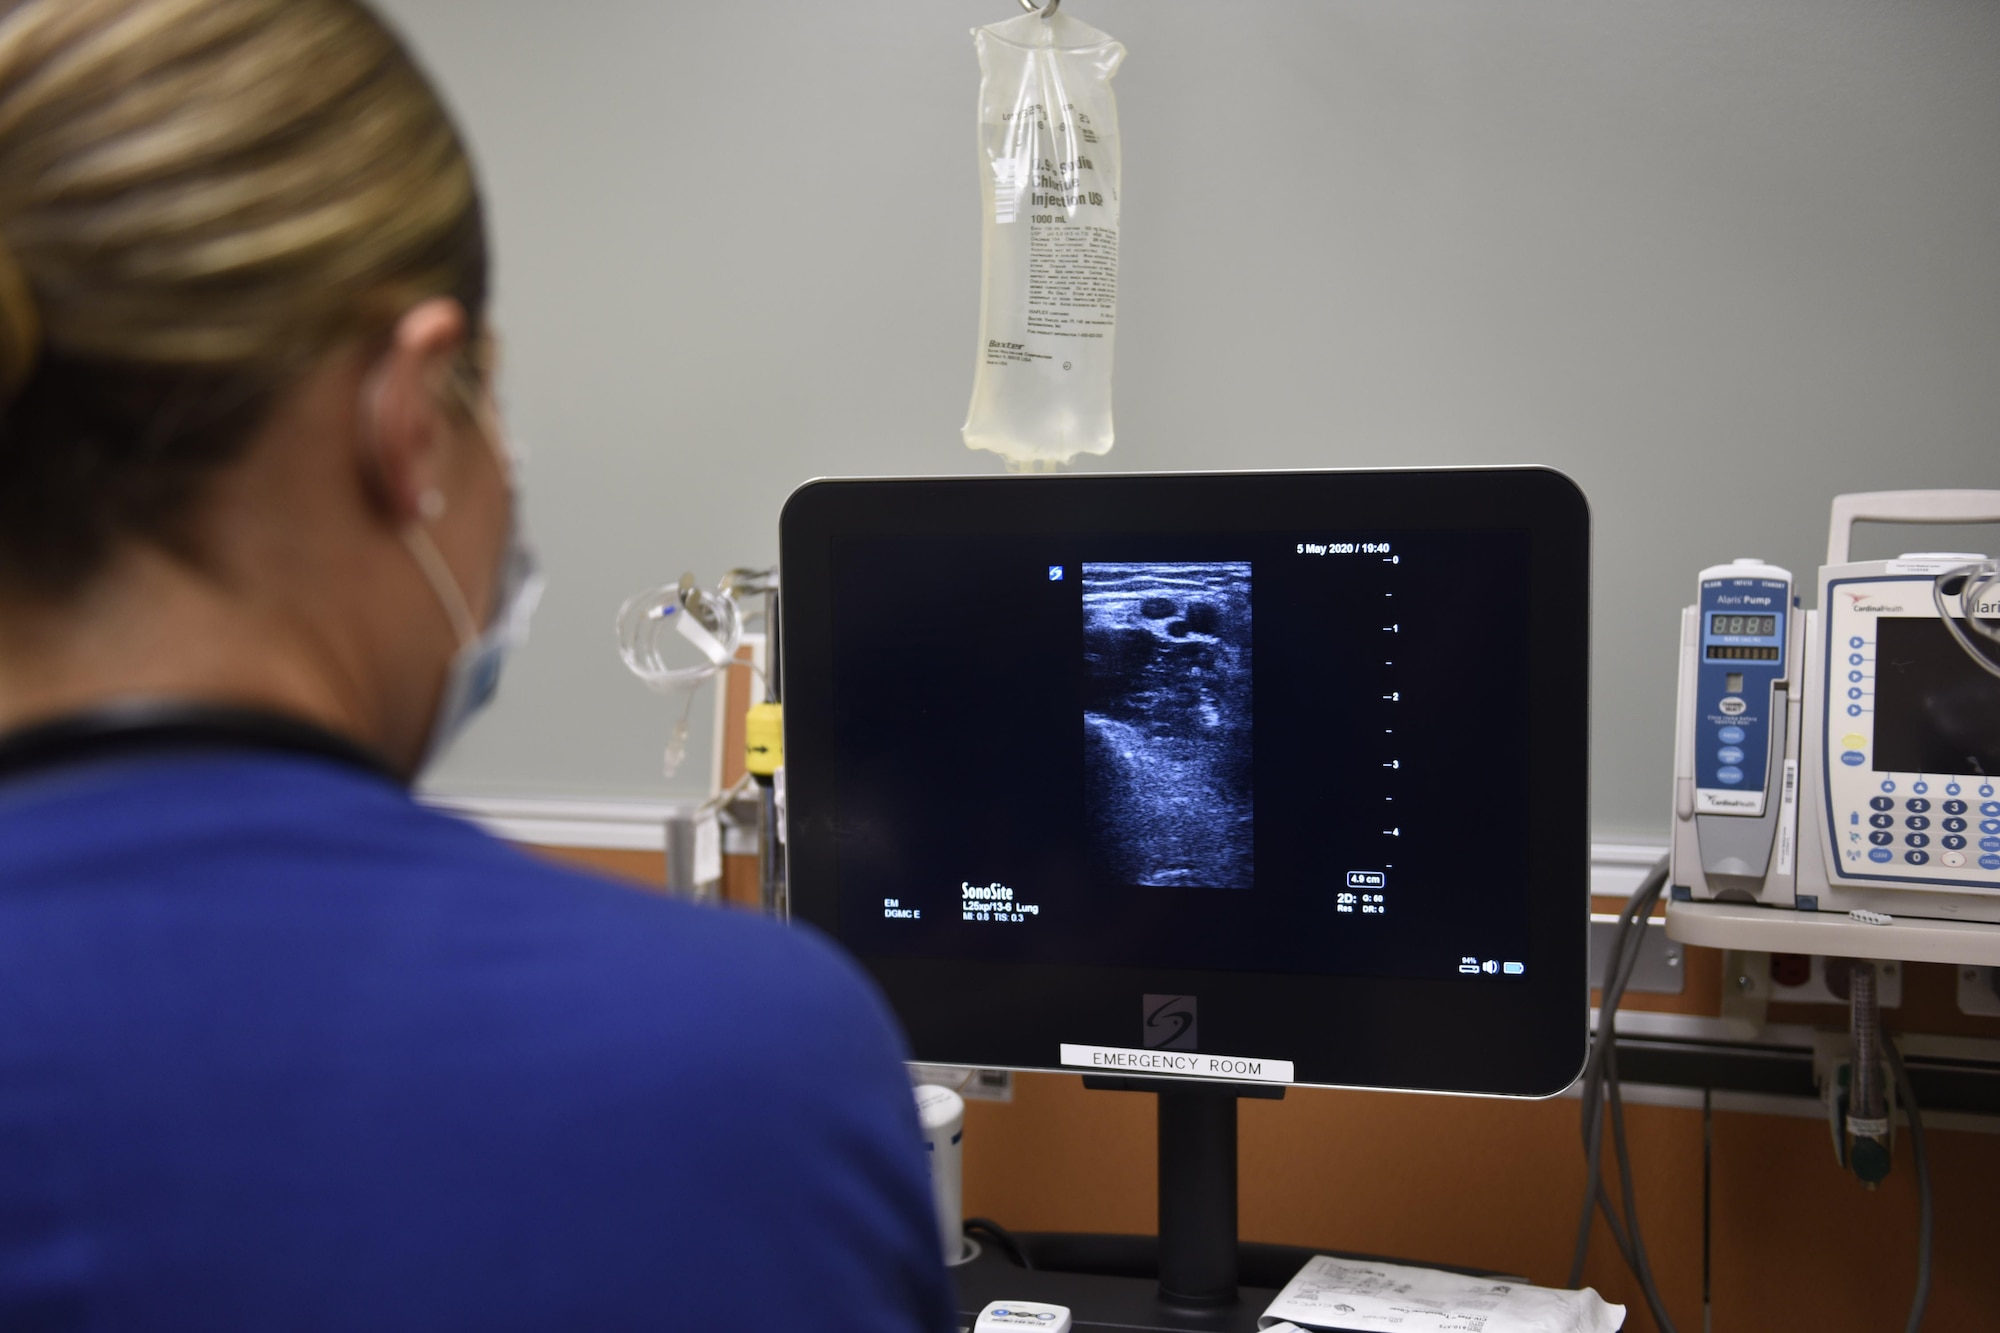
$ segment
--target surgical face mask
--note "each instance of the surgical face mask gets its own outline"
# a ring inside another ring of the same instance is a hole
[[[459,640],[419,762],[419,770],[428,766],[460,735],[469,721],[493,699],[507,655],[527,639],[529,623],[545,583],[538,558],[523,529],[518,459],[509,467],[504,456],[500,461],[509,480],[510,518],[496,585],[492,616],[483,628],[476,625],[463,591],[426,530],[419,524],[404,530],[405,542],[436,595]],[[497,422],[485,427],[499,451]]]

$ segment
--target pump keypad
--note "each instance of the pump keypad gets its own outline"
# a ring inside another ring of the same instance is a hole
[[[1818,672],[1809,687],[1818,694],[1814,761],[1826,796],[1825,833],[1829,872],[1857,881],[1879,881],[1992,893],[2000,889],[2000,776],[1891,768],[1884,760],[1917,753],[1901,732],[1881,746],[1875,733],[1879,717],[1894,717],[1897,728],[1909,725],[1884,699],[1909,704],[1905,678],[1877,679],[1876,661],[1899,660],[1883,646],[1908,634],[1907,620],[1926,615],[1933,594],[1931,572],[1886,572],[1881,576],[1822,580]]]

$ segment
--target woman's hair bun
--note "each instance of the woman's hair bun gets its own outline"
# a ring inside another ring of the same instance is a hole
[[[0,0],[0,582],[59,597],[84,584],[123,542],[186,543],[202,488],[245,449],[270,408],[304,371],[338,349],[368,347],[417,301],[450,296],[482,328],[487,281],[484,221],[471,161],[433,86],[367,0]]]

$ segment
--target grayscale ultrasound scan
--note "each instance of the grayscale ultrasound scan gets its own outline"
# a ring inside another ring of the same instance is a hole
[[[1255,883],[1252,684],[1252,568],[1249,562],[1082,564],[1086,816],[1095,857],[1110,880],[1128,885],[1251,888]]]

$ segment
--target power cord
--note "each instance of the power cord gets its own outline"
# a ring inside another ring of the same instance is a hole
[[[964,1219],[962,1230],[967,1237],[986,1238],[1007,1254],[1017,1267],[1030,1271],[1034,1270],[1032,1259],[1024,1245],[1007,1229],[991,1219],[980,1217],[969,1217]]]
[[[1933,1234],[1933,1195],[1922,1119],[1909,1076],[1895,1042],[1891,1040],[1884,1043],[1886,1057],[1891,1066],[1902,1108],[1908,1121],[1914,1164],[1917,1172],[1920,1210],[1918,1272],[1912,1306],[1906,1325],[1906,1333],[1917,1333],[1925,1313],[1931,1281]]]
[[[1594,1215],[1601,1212],[1622,1258],[1637,1280],[1660,1333],[1677,1333],[1659,1294],[1640,1230],[1616,1061],[1615,1015],[1636,968],[1648,919],[1662,892],[1669,874],[1669,859],[1664,857],[1648,872],[1620,914],[1601,990],[1598,1021],[1582,1080],[1582,1136],[1587,1165],[1587,1183],[1568,1283],[1573,1289],[1580,1283]],[[1607,1108],[1620,1186],[1623,1222],[1605,1190],[1602,1172],[1602,1134]]]
[[[1982,622],[1994,617],[1980,615],[1978,608],[1987,604],[1990,594],[2000,587],[2000,562],[1982,561],[1945,571],[1934,580],[1932,592],[1934,605],[1939,618],[1954,639],[1972,660],[1990,674],[2000,677],[2000,665],[1989,655],[1992,650],[1981,650],[1967,633],[1967,628],[1991,642],[2000,643],[2000,628]],[[1949,613],[1944,599],[1949,595],[1959,595],[1962,624]]]
[[[1615,1016],[1636,967],[1647,923],[1669,876],[1669,860],[1663,857],[1649,872],[1621,912],[1602,988],[1597,1026],[1583,1076],[1583,1142],[1588,1168],[1585,1194],[1567,1286],[1579,1286],[1595,1213],[1601,1212],[1620,1254],[1637,1280],[1660,1333],[1677,1333],[1659,1294],[1639,1228],[1616,1061]],[[1908,1124],[1919,1192],[1919,1257],[1916,1289],[1904,1333],[1917,1333],[1926,1311],[1931,1278],[1934,1225],[1933,1192],[1921,1114],[1909,1075],[1894,1041],[1883,1043]],[[1608,1109],[1620,1186],[1623,1223],[1609,1200],[1602,1177],[1602,1127]]]

